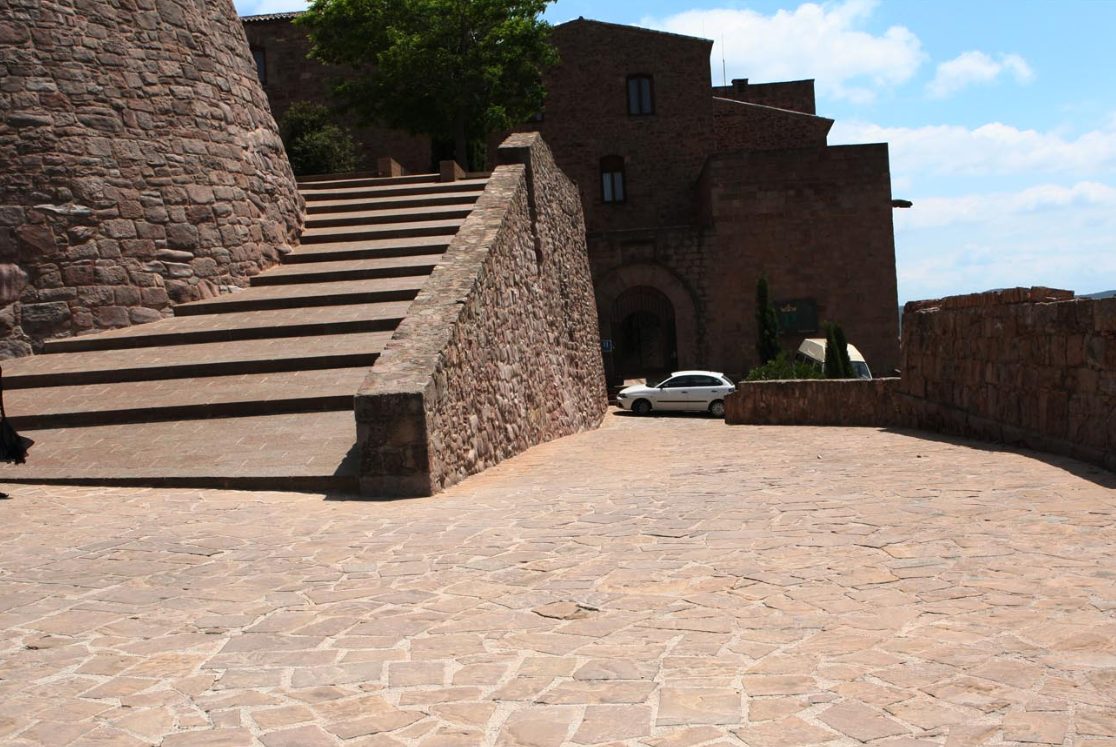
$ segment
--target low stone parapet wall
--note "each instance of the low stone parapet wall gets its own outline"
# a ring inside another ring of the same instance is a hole
[[[729,424],[882,426],[900,425],[901,421],[896,395],[900,381],[897,377],[871,380],[850,379],[846,380],[814,379],[740,382],[735,393],[725,398],[726,420]]]
[[[904,315],[902,393],[917,405],[911,410],[915,427],[1064,454],[1116,470],[1116,297],[1102,300],[1074,298],[1072,292],[1043,288],[1019,288],[907,304]]]
[[[371,371],[355,400],[361,492],[373,497],[429,495],[539,443],[600,425],[607,403],[594,298],[586,250],[584,222],[577,188],[554,164],[549,149],[536,132],[509,136],[497,153],[501,165],[493,172],[485,191]]]
[[[1020,288],[906,304],[903,323],[902,376],[898,379],[741,382],[736,393],[726,399],[726,421],[732,424],[836,425],[917,428],[1067,455],[1116,471],[1116,298],[1096,300],[1074,298],[1072,292],[1041,288]]]

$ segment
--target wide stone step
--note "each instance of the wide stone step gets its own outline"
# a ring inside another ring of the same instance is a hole
[[[355,427],[351,410],[186,421],[104,425],[83,428],[78,434],[66,429],[29,430],[23,434],[35,440],[31,458],[25,465],[0,464],[0,482],[238,488],[248,490],[303,490],[356,492]]]
[[[30,388],[236,375],[288,371],[371,366],[392,334],[386,331],[317,336],[251,340],[43,355],[25,359],[5,372],[4,387],[10,390]]]
[[[6,405],[14,413],[20,413],[11,420],[18,430],[91,426],[118,423],[152,422],[339,410],[352,411],[354,395],[370,369],[357,367],[192,378],[186,383],[175,379],[19,389],[9,392]]]
[[[271,309],[287,309],[314,306],[345,305],[400,301],[408,301],[414,298],[425,282],[427,275],[334,282],[255,287],[210,299],[180,305],[175,308],[175,316],[185,316]]]
[[[320,188],[308,185],[299,191],[307,202],[325,200],[390,197],[441,194],[467,192],[483,189],[487,181],[486,177],[441,183],[405,184],[385,184],[381,186],[352,186],[332,188]]]
[[[353,259],[366,259],[384,257],[398,257],[427,255],[444,253],[452,240],[452,236],[415,237],[398,239],[374,240],[334,241],[299,247],[295,252],[284,256],[283,265],[314,262]]]
[[[376,186],[390,184],[408,184],[435,183],[440,180],[439,174],[433,173],[420,174],[395,177],[384,177],[378,176],[373,172],[354,172],[343,174],[310,175],[299,177],[297,182],[300,189],[322,189],[335,188],[341,186]]]
[[[295,308],[167,318],[157,322],[84,336],[48,341],[44,347],[44,354],[105,350],[128,349],[166,345],[182,345],[226,341],[323,335],[394,330],[405,315],[410,301]]]
[[[465,218],[423,221],[418,220],[401,223],[378,225],[313,228],[305,230],[300,242],[304,245],[344,241],[395,239],[425,236],[444,236],[456,234]]]
[[[366,202],[366,209],[341,212],[332,212],[313,215],[306,220],[306,231],[321,228],[352,226],[373,226],[405,223],[426,222],[440,220],[462,220],[472,211],[472,205],[395,208],[381,208]]]
[[[268,286],[394,277],[431,273],[441,258],[441,255],[431,255],[425,258],[399,257],[347,260],[310,263],[298,263],[284,266],[269,271],[252,279],[252,286]]]
[[[340,213],[353,211],[382,210],[429,207],[434,208],[453,205],[472,206],[484,191],[479,189],[475,191],[420,196],[386,197],[373,200],[365,199],[351,199],[323,200],[307,204],[307,215],[314,216],[324,213]]]

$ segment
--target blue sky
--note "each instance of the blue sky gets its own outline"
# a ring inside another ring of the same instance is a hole
[[[1109,0],[846,0],[820,3],[753,1],[657,0],[626,1],[556,0],[545,17],[555,24],[580,16],[704,36],[715,41],[711,64],[715,84],[722,80],[722,57],[728,78],[748,78],[754,82],[815,78],[819,114],[836,119],[829,144],[889,142],[894,195],[914,201],[914,208],[894,211],[900,301],[1020,285],[1050,285],[1085,293],[1116,288],[1116,51],[1110,39],[1116,26],[1116,2]],[[302,0],[234,0],[240,14],[304,9]]]

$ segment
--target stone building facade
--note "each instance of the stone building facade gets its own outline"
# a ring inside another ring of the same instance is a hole
[[[231,0],[6,0],[0,18],[0,358],[36,351],[44,339],[151,321],[166,315],[174,303],[210,296],[245,283],[296,241],[302,224],[301,201]]]
[[[767,275],[784,324],[783,346],[791,352],[805,336],[817,335],[824,320],[840,322],[876,372],[888,372],[898,365],[899,342],[890,177],[887,145],[829,147],[826,138],[833,121],[816,115],[812,80],[754,85],[742,79],[714,89],[710,77],[708,40],[580,19],[556,26],[553,37],[562,62],[546,74],[547,102],[539,116],[519,129],[539,132],[550,146],[559,167],[580,187],[606,369],[610,383],[691,367],[717,369],[738,377],[755,364],[754,292],[759,276]],[[244,20],[258,56],[265,57],[268,94],[277,110],[295,94],[306,98],[323,87],[329,71],[301,57],[291,14]],[[380,132],[365,132],[367,153],[387,156],[392,145]],[[424,160],[403,152],[411,169]],[[271,71],[291,66],[275,79]]]

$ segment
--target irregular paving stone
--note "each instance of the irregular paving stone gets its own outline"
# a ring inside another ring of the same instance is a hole
[[[579,619],[588,617],[591,612],[598,611],[594,608],[590,607],[574,602],[555,602],[550,604],[544,605],[533,609],[534,613],[543,617],[565,620]]]
[[[1009,713],[1003,719],[1004,738],[1008,740],[1018,742],[1061,745],[1064,741],[1069,723],[1068,717],[1062,714],[1040,713]]]
[[[727,689],[700,688],[663,688],[660,693],[660,702],[656,725],[661,726],[692,724],[729,724],[738,723],[741,717],[741,697],[738,691]]]
[[[212,730],[173,733],[166,736],[160,743],[160,747],[237,747],[241,745],[252,745],[254,740],[250,731],[246,729],[218,729]]]
[[[840,736],[792,717],[779,721],[748,726],[732,730],[733,734],[752,747],[795,747],[799,745],[816,744],[837,740]]]
[[[1116,738],[1116,707],[1105,711],[1079,709],[1075,715],[1076,730],[1079,735],[1090,735],[1110,737]]]
[[[573,741],[579,744],[600,744],[610,740],[625,740],[649,735],[651,731],[651,708],[644,706],[588,706],[582,721],[573,737]]]
[[[568,708],[534,708],[513,712],[508,718],[500,730],[497,744],[503,747],[557,747],[565,742],[569,731],[577,716],[576,710]]]
[[[318,726],[309,725],[290,729],[286,729],[262,735],[259,739],[268,747],[332,747],[336,744],[336,740]]]
[[[1078,744],[1108,740],[1116,698],[1116,637],[1106,599],[1116,599],[1116,494],[1103,477],[1085,477],[1025,455],[866,429],[732,428],[701,418],[609,418],[603,430],[546,444],[431,499],[383,504],[323,500],[319,494],[4,485],[13,498],[0,503],[0,619],[8,639],[0,685],[0,742],[40,743],[118,730],[147,741],[251,738],[311,725],[361,746],[495,741],[509,714],[568,709],[563,739],[572,740],[595,708],[651,708],[657,724],[638,740],[654,747],[739,742],[738,730],[802,723],[829,732],[824,715],[859,706],[895,746],[925,742],[967,745],[996,740],[1010,727],[1016,736],[1038,735],[1054,718]],[[849,586],[828,567],[876,567],[936,569],[936,575],[903,578],[901,589]],[[556,599],[576,599],[603,611],[575,621],[544,618],[530,611]],[[374,571],[384,559],[427,562],[426,574],[380,578]],[[441,671],[437,684],[390,685],[390,665],[404,672]],[[86,692],[143,682],[154,686],[94,702]],[[725,695],[724,710],[674,697],[696,691]],[[588,636],[554,632],[563,626],[593,623],[616,619]],[[916,450],[957,467],[946,474],[913,458]],[[75,625],[68,633],[46,633],[37,626],[55,617]],[[692,461],[672,447],[680,439],[704,444]],[[786,466],[810,462],[827,454],[826,471],[815,474]],[[633,593],[601,587],[616,570]],[[729,634],[696,630],[705,620],[732,627]],[[760,687],[805,690],[787,695],[753,695]],[[431,632],[458,621],[482,630]],[[1027,604],[990,604],[1009,592]],[[714,571],[730,587],[704,587]],[[942,612],[945,603],[967,605],[971,612]],[[91,628],[68,612],[99,617]],[[502,627],[530,618],[529,629]],[[727,570],[765,579],[745,581]],[[891,608],[919,613],[888,616]],[[617,468],[617,450],[630,458]]]
[[[818,719],[840,732],[861,741],[867,741],[884,737],[906,734],[909,730],[897,722],[865,706],[855,703],[843,703],[826,709],[818,715]]]

